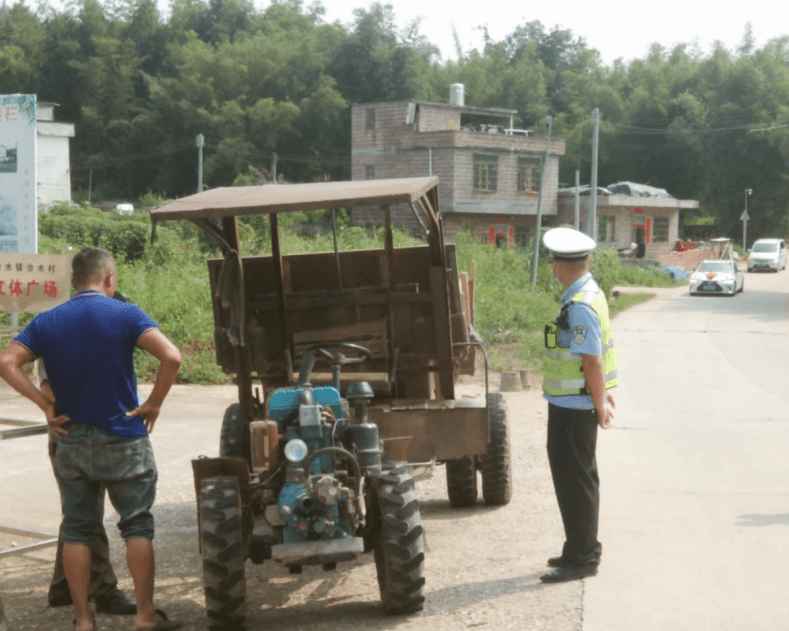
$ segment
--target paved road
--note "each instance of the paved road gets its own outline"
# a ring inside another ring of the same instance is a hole
[[[697,631],[784,630],[789,628],[789,602],[786,598],[786,570],[789,566],[789,374],[789,272],[774,274],[746,274],[744,293],[734,298],[706,296],[690,297],[684,289],[668,291],[666,299],[647,302],[618,316],[613,323],[619,353],[622,387],[618,389],[617,428],[601,435],[598,448],[602,483],[601,539],[605,548],[600,576],[585,582],[583,631]]]

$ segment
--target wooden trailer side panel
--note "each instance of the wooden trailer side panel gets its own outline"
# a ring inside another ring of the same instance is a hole
[[[488,442],[487,409],[483,401],[459,400],[447,405],[412,404],[372,407],[368,411],[369,421],[378,425],[380,438],[384,441],[384,449],[387,456],[397,459],[403,455],[394,452],[402,445],[405,450],[405,458],[410,463],[444,462],[470,455],[484,455]],[[390,441],[396,445],[393,449],[388,448]]]
[[[380,373],[378,383],[372,383],[377,396],[394,396],[411,399],[453,399],[457,369],[454,355],[469,351],[453,349],[452,343],[468,339],[459,291],[453,244],[447,247],[449,271],[432,265],[432,253],[428,246],[397,248],[388,253],[385,249],[301,254],[283,256],[282,271],[287,329],[283,324],[277,292],[277,273],[272,256],[242,258],[245,305],[245,344],[242,349],[231,343],[228,332],[231,327],[230,313],[217,294],[223,260],[216,259],[208,261],[215,321],[215,340],[218,364],[228,373],[237,373],[240,353],[244,353],[250,368],[271,388],[288,384],[287,350],[291,353],[293,370],[297,372],[299,359],[308,345],[320,341],[340,341],[354,343],[370,348],[374,359],[359,367],[347,366],[342,372]]]

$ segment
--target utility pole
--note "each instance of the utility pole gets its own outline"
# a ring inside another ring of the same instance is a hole
[[[273,183],[276,184],[277,182],[277,154],[273,152],[272,169],[273,179]]]
[[[197,191],[198,193],[202,192],[203,188],[202,182],[203,162],[203,154],[204,138],[203,134],[198,134],[196,138],[196,144],[198,148],[198,178]]]
[[[552,116],[547,116],[546,120],[548,124],[548,133],[540,180],[540,187],[538,201],[533,252],[531,275],[531,284],[535,286],[537,277],[537,268],[539,260],[540,234],[541,226],[542,206],[544,191],[544,187],[551,143],[552,123]]]
[[[595,108],[592,113],[593,134],[592,151],[590,206],[588,216],[588,223],[587,234],[593,239],[595,239],[596,212],[597,200],[598,152],[599,130],[599,109]]]
[[[752,193],[752,188],[745,188],[745,208],[743,212],[740,217],[740,220],[743,221],[743,248],[747,253],[747,222],[749,218],[747,207],[748,207],[748,198]]]
[[[576,230],[580,230],[580,170],[576,169],[575,174],[575,185],[574,208],[574,227]]]

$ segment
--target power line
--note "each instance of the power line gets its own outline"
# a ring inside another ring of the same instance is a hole
[[[347,165],[350,159],[337,159],[286,155],[281,154],[277,151],[276,155],[278,161],[294,162],[299,163],[312,163],[317,162],[320,164],[328,164]],[[249,157],[254,157],[267,160],[271,160],[274,156],[274,152],[266,154],[252,152],[240,151],[223,147],[221,150],[227,153]],[[203,146],[218,149],[220,146],[205,142]]]
[[[175,153],[194,148],[194,144],[189,144],[180,144],[172,146],[169,148],[163,148],[158,145],[149,145],[149,147],[159,147],[159,150],[148,150],[138,153],[124,154],[120,156],[110,157],[100,161],[94,161],[92,156],[88,156],[85,162],[91,162],[82,166],[73,167],[71,171],[86,171],[96,169],[105,166],[116,165],[126,161],[142,159]]]
[[[704,129],[662,128],[648,128],[628,125],[606,121],[606,127],[611,128],[624,134],[641,135],[697,135],[738,131],[756,132],[757,131],[769,131],[788,127],[789,123],[782,123],[778,122],[769,127],[757,128],[752,128],[753,123],[744,124],[733,127],[710,128]]]

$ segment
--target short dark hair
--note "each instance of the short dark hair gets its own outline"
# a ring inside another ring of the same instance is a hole
[[[89,284],[95,283],[101,281],[106,271],[115,269],[115,263],[113,257],[107,250],[92,247],[83,249],[73,258],[72,265],[72,282],[76,288],[84,287]]]

